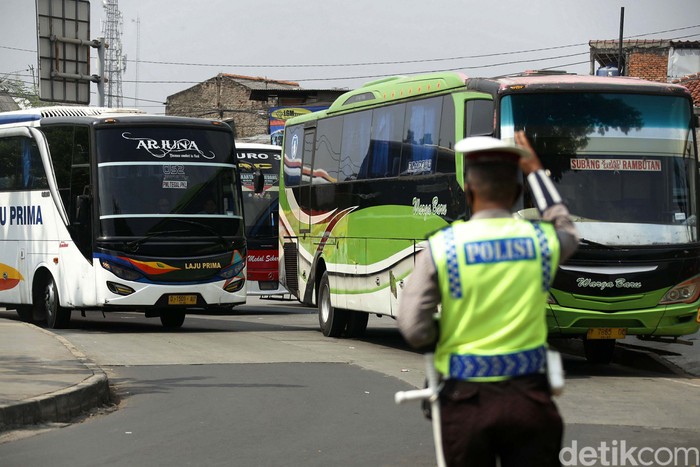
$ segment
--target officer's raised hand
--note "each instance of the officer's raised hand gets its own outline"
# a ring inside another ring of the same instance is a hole
[[[519,161],[520,168],[525,175],[527,175],[543,168],[543,167],[538,157],[526,136],[524,131],[520,130],[515,132],[515,143],[528,151],[529,156],[522,156]]]

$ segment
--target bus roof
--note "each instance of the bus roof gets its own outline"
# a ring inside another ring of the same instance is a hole
[[[360,108],[371,107],[395,101],[399,101],[417,97],[426,97],[431,95],[438,94],[465,87],[467,76],[461,73],[453,72],[443,72],[406,76],[395,76],[372,81],[365,84],[361,87],[347,92],[339,96],[328,109],[301,115],[288,120],[286,124],[295,124],[318,119],[335,114]]]
[[[361,87],[343,94],[337,98],[327,111],[329,115],[359,107],[370,106],[419,96],[445,92],[451,89],[457,89],[464,86],[467,78],[465,74],[453,72],[443,72],[408,76],[394,76],[373,81],[366,83]]]
[[[117,114],[121,115],[128,114],[142,114],[146,113],[137,109],[76,106],[45,106],[13,111],[3,112],[0,115],[4,116],[17,115],[37,115],[41,118],[73,116],[102,116],[112,114]]]
[[[328,109],[295,117],[287,121],[287,125],[301,123],[360,108],[368,108],[386,103],[458,90],[487,93],[493,96],[510,91],[544,91],[553,92],[580,91],[625,92],[683,94],[691,96],[687,88],[675,84],[654,82],[632,77],[615,77],[580,75],[558,71],[527,71],[519,74],[489,78],[470,78],[462,73],[454,72],[446,72],[404,76],[396,76],[368,82],[361,87],[340,95]]]
[[[38,107],[21,110],[4,112],[0,113],[0,125],[21,124],[25,124],[28,122],[34,122],[38,123],[41,119],[47,118],[66,117],[99,117],[101,118],[113,116],[136,115],[142,115],[146,113],[136,109],[126,109],[95,107],[74,106],[49,106],[45,107]]]
[[[235,141],[236,149],[247,149],[270,150],[281,150],[280,146],[276,145],[261,143],[252,143],[241,141]]]
[[[651,93],[690,94],[685,87],[673,84],[650,81],[634,77],[618,76],[614,77],[572,74],[559,72],[551,72],[531,71],[513,75],[491,78],[471,78],[467,80],[467,90],[486,92],[493,94],[499,94],[509,91],[599,91],[618,92],[623,91],[630,92]]]
[[[83,121],[98,122],[108,119],[114,119],[113,123],[126,118],[135,123],[159,121],[183,124],[201,124],[207,122],[212,122],[220,125],[226,126],[215,120],[187,117],[155,115],[149,114],[139,109],[72,106],[51,106],[47,107],[39,107],[16,111],[0,112],[0,127],[25,126],[39,126],[46,118],[57,122],[66,123]]]

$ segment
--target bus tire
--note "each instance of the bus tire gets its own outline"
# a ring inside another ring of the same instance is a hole
[[[174,329],[179,328],[183,325],[185,318],[186,314],[184,310],[162,310],[160,314],[160,318],[162,326],[167,329]]]
[[[357,311],[348,311],[346,334],[347,337],[352,338],[358,338],[362,337],[365,333],[367,327],[369,315],[368,313]]]
[[[331,302],[331,295],[328,274],[325,270],[319,283],[318,298],[318,315],[320,328],[324,336],[329,337],[340,337],[346,327],[348,318],[348,313],[346,310],[334,308]]]
[[[584,339],[584,352],[587,362],[594,364],[608,364],[612,362],[616,341],[615,339]]]
[[[41,297],[37,304],[40,308],[40,315],[45,316],[47,327],[51,329],[60,329],[65,328],[69,325],[71,314],[71,310],[60,306],[59,294],[54,279],[49,275],[44,284]]]

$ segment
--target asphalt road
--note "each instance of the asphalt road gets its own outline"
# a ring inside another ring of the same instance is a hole
[[[359,340],[327,339],[319,332],[315,310],[285,303],[255,300],[232,316],[188,316],[182,329],[176,332],[163,331],[159,321],[124,313],[75,317],[72,329],[58,331],[105,370],[121,399],[118,409],[64,427],[15,433],[0,446],[0,466],[179,465],[291,466],[434,466],[431,426],[421,417],[417,405],[394,406],[393,393],[423,384],[422,357],[407,348],[390,318],[371,318],[367,336]],[[558,402],[566,423],[565,446],[571,456],[585,455],[584,448],[602,453],[605,448],[648,448],[647,453],[665,453],[664,449],[698,446],[699,435],[697,402],[700,398],[700,380],[676,374],[615,365],[591,366],[578,356],[566,356],[567,388]]]

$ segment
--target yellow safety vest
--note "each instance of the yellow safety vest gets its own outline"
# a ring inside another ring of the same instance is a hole
[[[437,269],[442,301],[442,309],[439,322],[440,335],[435,354],[435,366],[444,377],[480,381],[495,381],[540,371],[544,364],[547,330],[545,310],[548,290],[559,262],[560,247],[554,228],[550,223],[529,221],[510,218],[492,218],[456,222],[429,238],[432,256]]]

